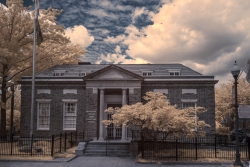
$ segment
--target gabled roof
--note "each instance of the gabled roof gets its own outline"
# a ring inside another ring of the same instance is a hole
[[[141,76],[125,69],[116,65],[112,65],[114,64],[110,65],[94,72],[82,78],[85,80],[96,80],[101,79],[97,76],[104,75],[106,74],[104,73],[111,72],[112,70],[112,75],[108,75],[108,77],[104,79],[109,80],[113,80],[117,79],[121,80],[122,78],[121,74],[123,73],[123,74],[127,75],[127,79],[136,79],[141,80],[145,79]],[[116,72],[120,72],[120,74],[118,73]]]

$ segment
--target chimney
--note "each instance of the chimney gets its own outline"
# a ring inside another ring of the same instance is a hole
[[[78,62],[78,65],[91,65],[91,63],[89,62]]]

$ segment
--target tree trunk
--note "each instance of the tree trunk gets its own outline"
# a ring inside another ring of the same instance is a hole
[[[2,91],[1,100],[3,104],[1,106],[1,123],[0,132],[0,136],[4,136],[8,135],[6,133],[6,103],[7,99],[6,96],[6,92],[7,88],[6,90],[7,84],[6,85],[7,75],[5,75],[7,70],[7,66],[5,65],[3,65],[3,75],[4,73],[2,80],[1,89]]]

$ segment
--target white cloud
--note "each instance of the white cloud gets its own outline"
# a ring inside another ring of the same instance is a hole
[[[117,53],[121,53],[121,50],[120,46],[117,45],[115,49],[116,54]]]
[[[146,7],[137,8],[139,7],[135,8],[131,16],[132,18],[132,23],[135,23],[135,19],[140,16],[144,14],[148,16],[150,18],[155,14],[153,12],[146,9],[144,8]]]
[[[119,19],[118,18],[118,16],[112,13],[109,13],[102,9],[93,9],[88,12],[88,13],[92,15],[97,16],[99,18],[108,17],[113,20]]]
[[[135,8],[134,12],[132,14],[132,22],[134,23],[135,22],[135,18],[143,14],[145,10],[145,7],[141,7],[143,8]]]
[[[78,44],[82,46],[83,48],[87,48],[90,44],[91,45],[94,40],[94,37],[89,34],[87,29],[84,26],[80,25],[79,26],[75,26],[72,28],[67,28],[65,31],[66,36],[68,36],[73,44]]]
[[[107,10],[114,11],[118,11],[116,10],[123,11],[128,11],[133,9],[133,7],[131,6],[127,6],[129,5],[124,6],[119,4],[119,1],[112,1],[112,2],[109,0],[91,0],[91,4],[98,6]]]
[[[110,53],[106,55],[102,54],[100,56],[96,62],[94,63],[99,64],[102,62],[117,64],[145,64],[149,63],[149,62],[141,58],[132,59],[128,59],[127,60],[126,55],[122,55],[121,53],[120,46],[117,45],[114,51],[116,52],[114,53]]]
[[[192,68],[194,67],[197,71],[207,75],[216,75],[220,77],[228,76],[227,75],[233,65],[234,60],[237,60],[240,66],[244,66],[250,56],[250,49],[249,45],[250,41],[250,9],[250,0],[243,0],[240,2],[232,0],[217,0],[216,3],[212,0],[207,0],[203,1],[199,0],[176,0],[171,3],[164,3],[157,14],[151,14],[151,20],[155,23],[139,30],[135,27],[131,25],[126,28],[126,35],[120,35],[116,37],[109,37],[104,41],[113,43],[118,42],[128,45],[128,49],[125,53],[134,58],[141,58],[153,63],[182,63]],[[143,13],[144,8],[136,9],[132,17],[133,18]]]

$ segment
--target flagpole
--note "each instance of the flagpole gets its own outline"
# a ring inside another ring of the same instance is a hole
[[[30,137],[32,137],[33,133],[34,114],[34,106],[35,90],[35,80],[36,64],[36,32],[37,34],[36,29],[36,24],[38,19],[37,6],[37,0],[35,0],[35,9],[34,26],[34,35],[33,40],[34,38],[33,49],[33,66],[32,71],[33,69],[32,74],[32,86],[31,103],[31,109],[30,126]],[[30,147],[32,150],[32,140],[31,143]]]

